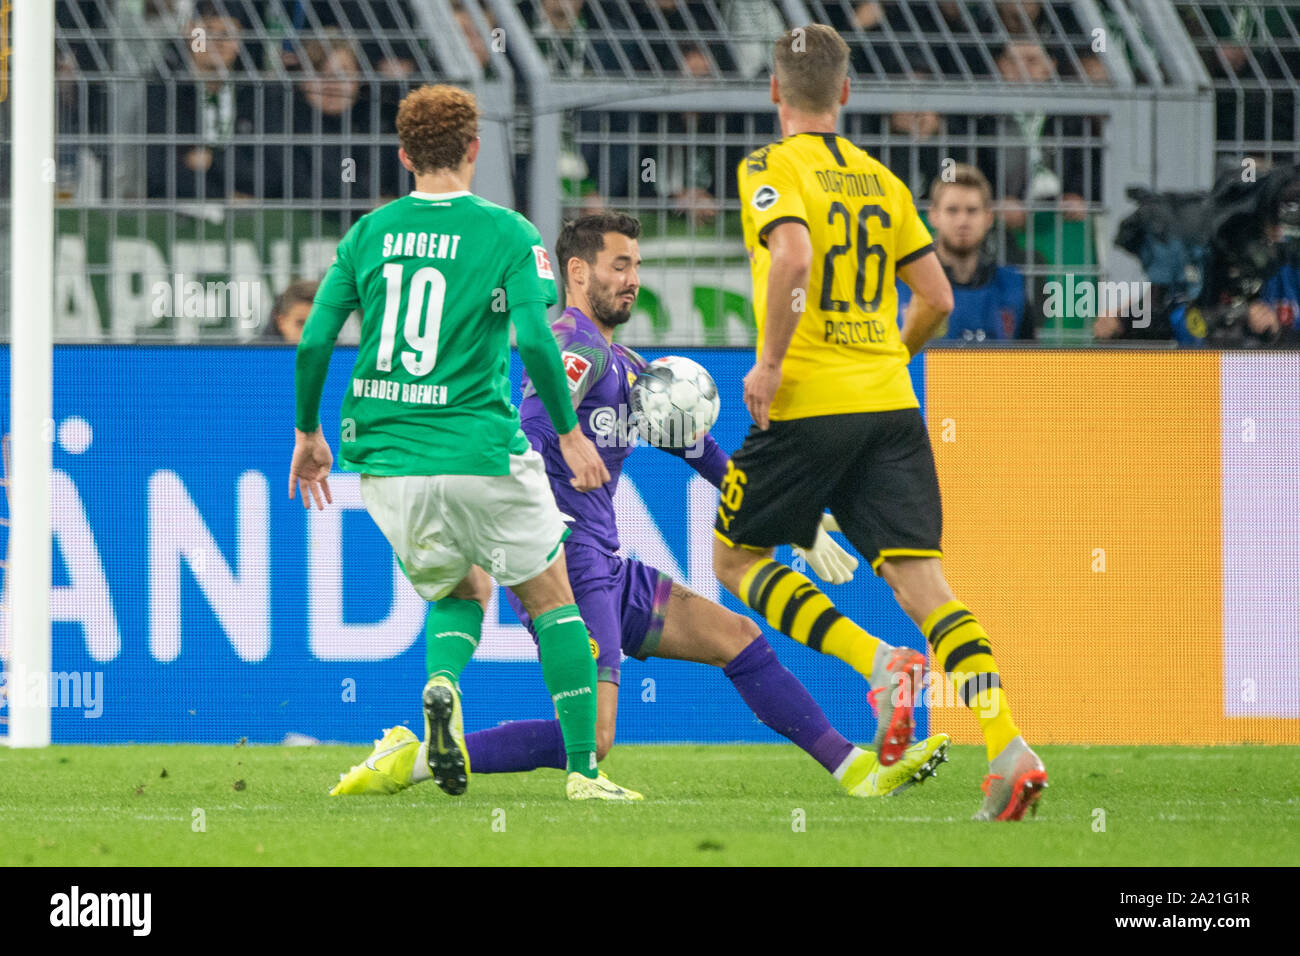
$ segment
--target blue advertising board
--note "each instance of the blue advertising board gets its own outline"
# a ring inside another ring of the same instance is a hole
[[[395,722],[420,727],[424,605],[402,577],[389,547],[361,505],[358,476],[335,472],[334,505],[311,513],[287,497],[287,470],[293,442],[293,349],[279,347],[59,346],[54,354],[52,521],[53,547],[53,738],[61,743],[281,741],[288,733],[335,741],[368,742]],[[649,562],[734,610],[749,613],[718,586],[709,568],[716,492],[679,459],[644,447],[627,460],[618,497],[624,552]],[[623,666],[618,735],[622,741],[774,741],[780,739],[755,719],[718,669],[684,662],[628,660]],[[553,714],[531,643],[499,593],[486,618],[483,645],[463,676],[467,730]],[[845,665],[764,629],[782,660],[801,678],[842,733],[861,741],[874,731],[863,680]],[[865,564],[850,585],[824,587],[840,609],[889,642],[922,647],[922,637]],[[753,362],[749,350],[677,350],[709,368],[721,389],[722,413],[713,434],[726,449],[738,447],[750,420],[741,400],[741,380]],[[327,436],[337,451],[338,409],[356,351],[338,349],[327,384],[323,415]],[[8,348],[0,349],[0,382],[9,393]],[[912,371],[918,393],[923,386],[919,359]],[[8,432],[7,401],[0,422]],[[519,361],[512,371],[518,396]]]

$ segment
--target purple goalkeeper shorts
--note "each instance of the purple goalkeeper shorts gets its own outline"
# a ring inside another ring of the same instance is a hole
[[[565,543],[565,553],[568,575],[579,611],[595,643],[598,680],[619,683],[622,654],[641,660],[653,655],[659,644],[672,583],[670,578],[658,570],[635,560],[620,558],[581,544]],[[537,637],[529,617],[516,596],[507,588],[506,599],[537,642]]]

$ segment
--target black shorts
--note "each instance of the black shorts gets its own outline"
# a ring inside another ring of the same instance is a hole
[[[937,476],[928,434],[918,408],[891,411],[832,415],[771,422],[768,431],[752,426],[723,480],[715,532],[728,544],[760,550],[785,544],[812,545],[823,511],[830,510],[850,543],[878,570],[885,558],[898,556],[941,557],[942,510]]]

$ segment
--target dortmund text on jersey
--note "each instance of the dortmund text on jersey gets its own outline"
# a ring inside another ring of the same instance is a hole
[[[772,228],[793,221],[807,226],[813,250],[808,289],[803,290],[802,301],[782,304],[787,308],[802,308],[802,317],[783,361],[781,383],[771,407],[771,418],[781,420],[824,415],[894,410],[919,406],[907,372],[909,353],[900,336],[897,321],[896,269],[931,251],[931,239],[905,186],[886,167],[847,140],[830,133],[802,133],[761,148],[740,163],[739,179],[744,239],[751,262],[760,356],[763,347],[771,257],[766,241]]]

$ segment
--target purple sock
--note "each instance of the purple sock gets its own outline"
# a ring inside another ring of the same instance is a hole
[[[567,759],[559,720],[528,720],[510,722],[493,728],[468,734],[465,739],[469,757],[471,773],[500,773],[528,771],[545,767],[566,769]]]
[[[820,708],[797,678],[783,666],[764,637],[760,635],[724,668],[724,672],[755,715],[766,725],[789,739],[808,753],[829,772],[834,772],[853,749],[853,745],[831,726]]]

